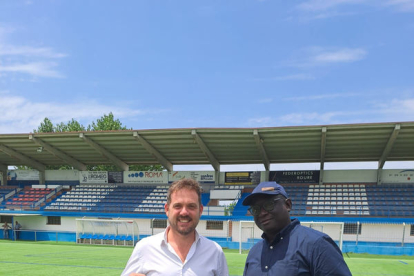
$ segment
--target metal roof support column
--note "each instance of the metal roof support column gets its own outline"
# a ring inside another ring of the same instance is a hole
[[[200,148],[208,159],[211,164],[216,172],[219,171],[220,171],[220,164],[214,155],[207,146],[199,135],[198,135],[196,130],[194,128],[191,132],[191,134]]]
[[[133,132],[133,136],[136,140],[140,142],[143,147],[157,159],[160,164],[164,166],[167,170],[169,172],[173,171],[173,167],[172,163],[168,160],[156,149],[150,144],[140,135],[136,132],[137,131]]]
[[[383,170],[382,168],[378,168],[377,171],[377,185],[381,185],[382,183],[382,174]]]
[[[388,141],[384,149],[383,150],[381,157],[378,162],[377,179],[377,184],[380,185],[382,181],[381,176],[383,167],[390,152],[391,151],[396,139],[397,139],[401,126],[400,124],[396,124],[393,131],[390,136]]]
[[[254,139],[259,152],[263,162],[267,175],[269,174],[270,166],[270,162],[267,155],[266,151],[263,145],[264,141],[260,136],[257,129],[254,129],[253,132]],[[268,176],[267,177],[268,179]]]
[[[319,185],[323,185],[324,167],[325,156],[326,150],[326,137],[327,129],[326,127],[322,127],[321,138],[321,145],[320,170]]]
[[[72,166],[80,171],[87,171],[87,166],[75,159],[55,148],[41,140],[35,137],[31,134],[30,136],[29,134],[29,140],[31,140],[36,144],[44,148],[44,149],[60,159],[66,162]]]
[[[39,184],[45,184],[45,171],[39,171]]]
[[[120,168],[124,171],[129,171],[129,167],[128,164],[127,164],[111,153],[100,145],[95,142],[84,135],[84,133],[80,133],[79,136],[79,138],[83,139],[83,141],[90,145],[93,148],[101,154],[110,160],[114,164]]]
[[[45,165],[42,164],[8,147],[3,145],[0,145],[0,151],[2,151],[8,155],[20,161],[26,165],[31,167],[39,171],[39,172],[45,170]]]
[[[2,176],[1,177],[1,185],[6,186],[7,184],[7,166],[3,164],[0,164],[0,171]]]
[[[269,181],[269,176],[270,172],[271,171],[267,170],[263,172],[262,171],[261,179],[263,179],[263,181],[267,181],[265,182]],[[262,177],[263,175],[264,172],[264,177]]]

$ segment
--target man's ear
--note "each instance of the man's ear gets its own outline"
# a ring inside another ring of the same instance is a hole
[[[168,213],[169,207],[168,203],[165,203],[164,207],[166,215],[168,216]]]
[[[200,206],[200,217],[202,215],[203,209],[204,208],[202,204]]]
[[[286,198],[288,199],[285,199],[285,203],[284,203],[289,213],[291,211],[292,207],[292,202],[290,198]]]

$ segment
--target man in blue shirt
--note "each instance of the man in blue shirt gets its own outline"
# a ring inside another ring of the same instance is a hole
[[[244,199],[243,205],[250,206],[249,211],[254,217],[255,224],[263,231],[262,237],[263,239],[253,246],[247,257],[243,276],[276,275],[281,275],[285,276],[296,275],[329,276],[327,275],[345,276],[352,275],[348,267],[343,258],[342,253],[337,245],[328,235],[307,227],[300,225],[300,222],[296,219],[291,220],[289,212],[292,208],[292,203],[283,187],[275,182],[261,182],[253,191],[249,196]]]

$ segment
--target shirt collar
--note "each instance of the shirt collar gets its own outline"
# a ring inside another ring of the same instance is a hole
[[[169,229],[170,231],[170,226],[168,226],[165,230],[163,235],[163,239],[161,241],[161,245],[165,244],[164,245],[168,244],[168,240],[167,236]],[[194,243],[198,243],[198,242],[200,239],[200,237],[196,229],[195,232],[195,239]]]
[[[291,219],[291,223],[284,228],[278,233],[273,241],[269,241],[266,239],[266,235],[264,232],[261,237],[267,242],[274,243],[280,240],[280,237],[283,237],[289,235],[297,225],[301,224],[300,223],[298,219]]]

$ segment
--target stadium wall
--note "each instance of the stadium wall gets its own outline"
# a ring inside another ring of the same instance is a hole
[[[237,185],[254,186],[263,181],[268,181],[269,177],[265,171],[235,172],[220,172],[217,179],[213,171],[188,172],[174,173],[160,172],[157,174],[152,174],[145,172],[116,172],[122,175],[115,181],[112,176],[115,172],[82,172],[75,170],[45,170],[45,184],[51,184],[72,185],[102,183],[127,183],[139,185],[142,184],[160,184],[171,183],[179,178],[176,176],[191,176],[201,183],[213,185]],[[325,170],[323,183],[377,183],[377,176],[379,170],[365,169],[363,170]],[[414,170],[404,170],[390,169],[380,171],[380,178],[382,183],[389,184],[414,184]],[[16,185],[23,186],[35,184],[39,184],[39,171],[33,171],[13,170],[8,172],[8,181],[7,185]],[[307,183],[298,179],[298,183]],[[305,172],[320,172],[318,171],[302,171]],[[234,176],[229,177],[230,173]],[[0,182],[2,181],[2,177],[0,177]],[[89,178],[89,174],[93,174]]]
[[[377,181],[377,170],[327,170],[325,171],[324,172],[324,179],[323,179],[325,183],[359,183],[357,182],[364,183],[376,183]]]
[[[412,225],[385,219],[380,222],[375,223],[361,222],[361,234],[343,234],[343,240],[344,244],[343,248],[343,252],[349,252],[394,255],[409,255],[414,256],[414,234],[411,229]],[[73,213],[69,216],[61,216],[61,225],[48,225],[48,216],[37,215],[15,216],[13,220],[18,220],[23,227],[21,235],[21,240],[34,240],[41,241],[45,240],[61,242],[76,242],[77,225],[76,220],[82,217],[73,216],[77,214]],[[262,231],[255,226],[252,221],[252,228],[247,231],[250,238],[241,237],[239,233],[239,224],[241,220],[246,221],[247,217],[208,217],[203,216],[197,227],[199,233],[217,242],[224,247],[234,249],[238,249],[240,239],[244,243],[248,243],[255,242],[261,239]],[[164,226],[157,228],[152,226],[154,220],[166,221],[166,215],[159,215],[155,218],[153,214],[153,218],[137,218],[133,219],[137,223],[139,231],[139,239],[164,231]],[[327,225],[325,229],[329,235],[337,241],[339,232],[331,226]],[[308,218],[299,218],[304,225],[318,223]],[[88,217],[88,219],[109,218],[107,213],[99,215]],[[0,233],[1,237],[4,233]]]

